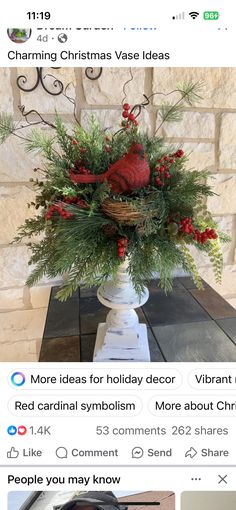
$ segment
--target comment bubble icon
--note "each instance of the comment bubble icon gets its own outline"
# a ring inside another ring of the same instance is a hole
[[[68,450],[64,447],[58,447],[55,452],[56,456],[61,459],[66,459],[68,456]]]

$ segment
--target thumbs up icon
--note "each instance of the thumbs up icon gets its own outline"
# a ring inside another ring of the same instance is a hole
[[[11,447],[11,448],[7,453],[7,458],[14,459],[16,459],[19,455],[19,451],[17,450],[13,447]]]

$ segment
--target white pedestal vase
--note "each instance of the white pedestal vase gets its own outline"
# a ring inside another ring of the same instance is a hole
[[[145,324],[140,324],[135,309],[141,306],[148,300],[149,294],[148,289],[145,289],[141,296],[136,293],[127,270],[128,266],[128,260],[121,264],[116,279],[109,281],[99,287],[97,294],[99,301],[107,307],[111,309],[106,318],[106,323],[100,323],[98,327],[93,362],[114,361],[127,361],[131,362],[146,361],[150,361],[150,356],[147,333],[147,328]]]

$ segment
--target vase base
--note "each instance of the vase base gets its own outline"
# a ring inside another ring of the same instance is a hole
[[[147,332],[147,328],[145,324],[137,324],[135,328],[126,328],[122,329],[107,327],[107,323],[100,323],[98,327],[96,340],[93,359],[94,362],[115,362],[119,361],[138,362],[150,362],[150,355]]]

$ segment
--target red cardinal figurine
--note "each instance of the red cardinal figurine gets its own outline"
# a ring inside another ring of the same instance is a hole
[[[133,143],[127,154],[115,163],[110,165],[109,169],[105,173],[98,175],[91,174],[85,175],[77,174],[70,170],[70,178],[73,183],[83,183],[83,184],[107,181],[111,186],[112,192],[116,194],[128,193],[133,190],[142,188],[149,184],[150,176],[150,168],[145,155],[143,145]]]

